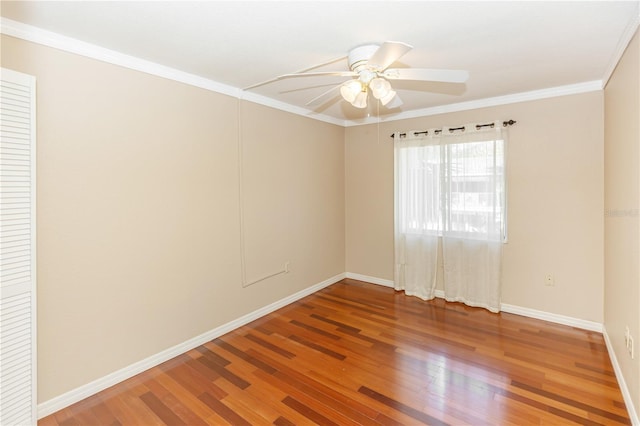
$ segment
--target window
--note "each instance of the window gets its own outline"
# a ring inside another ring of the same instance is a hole
[[[396,147],[396,197],[398,197],[396,205],[397,224],[401,233],[437,234],[470,239],[506,240],[506,195],[505,172],[505,145],[503,139],[488,139],[481,137],[475,142],[472,136],[463,141],[448,141],[446,137],[436,138],[438,143],[409,143]]]

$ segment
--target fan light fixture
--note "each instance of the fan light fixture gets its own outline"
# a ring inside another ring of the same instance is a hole
[[[391,87],[390,83],[385,78],[375,77],[364,83],[358,79],[348,81],[341,86],[340,91],[343,98],[357,108],[366,108],[367,104],[367,97],[369,88],[374,97],[380,101],[382,105],[386,105],[395,97],[396,93]]]
[[[353,103],[360,92],[361,93],[364,88],[362,84],[359,80],[349,80],[341,86],[340,91],[343,98],[349,102]]]
[[[367,105],[367,92],[366,85],[363,90],[359,93],[358,94],[352,102],[351,102],[354,107],[359,108],[365,108]]]

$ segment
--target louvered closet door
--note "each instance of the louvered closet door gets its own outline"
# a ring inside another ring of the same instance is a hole
[[[0,72],[0,279],[0,425],[23,425],[36,424],[36,303],[35,224],[35,78],[2,68]]]

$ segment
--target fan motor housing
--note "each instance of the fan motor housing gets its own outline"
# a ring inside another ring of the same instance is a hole
[[[377,50],[380,46],[376,44],[367,45],[359,46],[351,50],[348,55],[348,59],[349,67],[351,71],[358,72],[364,67],[365,67],[368,61]]]

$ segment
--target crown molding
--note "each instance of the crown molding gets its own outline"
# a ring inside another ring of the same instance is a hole
[[[50,47],[67,52],[76,54],[101,61],[187,84],[233,97],[239,97],[240,89],[220,83],[136,57],[105,48],[56,33],[5,18],[0,18],[1,33],[10,36]]]
[[[136,57],[85,42],[53,32],[1,17],[0,22],[0,33],[67,52],[75,54],[175,81],[214,92],[263,105],[287,112],[344,127],[344,121],[337,118],[315,113],[302,108],[249,92],[199,76]]]
[[[638,3],[638,9],[625,29],[619,40],[614,53],[612,56],[603,76],[602,83],[602,88],[604,88],[608,82],[616,68],[624,53],[640,25],[640,0]]]
[[[501,96],[414,110],[392,115],[354,120],[344,120],[318,113],[247,91],[169,67],[118,52],[39,28],[5,18],[0,18],[0,33],[61,50],[168,79],[269,107],[331,124],[348,127],[409,119],[515,103],[602,90],[606,80],[598,80]],[[636,16],[625,32],[619,44],[617,58],[607,76],[607,80],[632,37],[640,21],[640,16]]]

